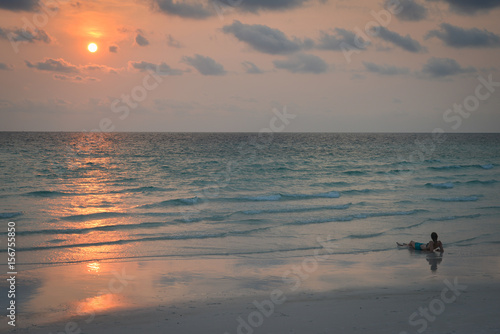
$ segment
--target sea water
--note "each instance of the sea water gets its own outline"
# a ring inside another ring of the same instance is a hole
[[[430,241],[430,232],[437,231],[447,251],[466,255],[478,249],[498,248],[500,237],[500,134],[444,134],[440,137],[427,134],[336,134],[166,133],[26,133],[0,132],[0,238],[7,238],[7,222],[16,223],[17,265],[32,267],[101,261],[116,261],[151,258],[199,258],[205,256],[255,258],[288,258],[310,254],[311,250],[322,249],[319,238],[335,243],[334,253],[353,254],[386,251],[395,248],[395,242]],[[2,265],[6,264],[7,248],[1,246]]]

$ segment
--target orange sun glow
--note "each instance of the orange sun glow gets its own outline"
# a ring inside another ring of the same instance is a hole
[[[88,50],[92,53],[96,52],[98,48],[98,47],[95,43],[92,43],[88,44]]]

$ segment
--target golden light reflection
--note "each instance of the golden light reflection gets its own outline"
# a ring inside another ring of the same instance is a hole
[[[77,302],[77,312],[80,314],[92,314],[98,312],[124,307],[125,305],[121,302],[116,294],[108,293],[109,294],[104,294],[84,299],[84,300]]]
[[[102,273],[103,269],[98,261],[111,257],[118,257],[126,253],[131,244],[115,244],[114,242],[127,238],[127,232],[119,229],[105,228],[100,227],[127,224],[127,218],[120,215],[131,209],[123,205],[126,194],[112,191],[116,189],[112,185],[116,177],[113,172],[120,164],[111,153],[115,148],[112,136],[93,134],[77,134],[68,145],[70,149],[69,158],[72,168],[79,176],[68,181],[66,192],[79,195],[58,198],[58,205],[48,206],[48,211],[53,211],[54,217],[63,217],[64,228],[59,220],[53,224],[60,228],[83,230],[82,233],[69,234],[67,244],[81,244],[85,246],[72,248],[59,254],[59,260],[74,261],[89,261],[85,268],[85,272],[89,274]]]
[[[87,264],[87,270],[88,272],[99,273],[101,268],[100,267],[100,263],[98,262],[92,262]]]

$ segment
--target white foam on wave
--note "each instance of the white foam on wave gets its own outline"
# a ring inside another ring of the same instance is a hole
[[[267,195],[253,196],[243,198],[252,201],[277,201],[281,199],[283,197],[279,194],[273,194],[271,195]]]
[[[252,215],[272,213],[293,213],[313,211],[330,210],[341,210],[348,209],[351,205],[351,203],[347,203],[349,204],[330,206],[303,207],[288,208],[261,210],[245,210],[240,212],[247,215]]]
[[[336,191],[330,191],[330,192],[315,194],[289,194],[285,195],[286,197],[299,198],[336,198],[340,197],[340,193]]]
[[[431,186],[435,188],[442,189],[449,189],[454,188],[454,184],[451,182],[447,182],[443,183],[428,183],[427,185]]]
[[[470,219],[477,218],[481,216],[480,214],[471,214],[473,215],[469,215],[451,216],[447,216],[436,218],[429,218],[429,221],[445,221],[461,219]]]
[[[479,199],[478,196],[466,196],[462,197],[456,197],[438,198],[433,198],[430,200],[445,202],[463,202],[476,201]]]
[[[421,212],[425,212],[428,210],[417,209],[413,210],[405,211],[381,212],[374,212],[360,213],[338,217],[324,218],[317,218],[292,222],[285,225],[300,225],[317,224],[335,222],[346,222],[358,219],[363,219],[379,217],[400,216],[412,215],[417,214]]]
[[[195,197],[189,198],[179,198],[167,200],[160,202],[138,206],[137,208],[146,209],[156,208],[161,207],[178,206],[182,206],[195,205],[202,202],[202,199],[196,196]]]
[[[330,192],[311,194],[302,194],[298,193],[296,194],[272,194],[264,195],[250,196],[242,197],[243,200],[252,201],[268,201],[291,200],[303,199],[318,198],[336,198],[340,197],[340,193],[336,191],[330,191]]]

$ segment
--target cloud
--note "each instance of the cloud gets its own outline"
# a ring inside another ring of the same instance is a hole
[[[408,68],[400,67],[385,65],[379,65],[374,63],[368,62],[363,62],[363,66],[364,65],[366,70],[370,72],[377,73],[381,75],[394,75],[407,74],[411,71]]]
[[[151,0],[154,9],[169,15],[177,16],[185,18],[198,19],[205,19],[214,16],[217,12],[222,13],[226,10],[233,9],[245,12],[249,12],[256,13],[260,11],[278,11],[291,9],[303,6],[306,2],[310,2],[313,0],[221,0],[205,1],[211,5],[202,5],[203,1],[191,0],[178,0],[175,2],[172,0]],[[324,0],[318,0],[321,2],[327,2]]]
[[[38,0],[0,0],[0,9],[4,9],[14,11],[35,11],[38,7]]]
[[[280,30],[271,28],[267,26],[257,24],[253,25],[243,24],[236,19],[231,25],[227,25],[222,28],[223,32],[234,35],[239,40],[246,43],[256,50],[268,54],[288,54],[299,51],[304,47],[303,43],[297,40],[292,41]]]
[[[174,3],[173,0],[153,0],[153,6],[156,10],[164,13],[170,15],[177,16],[185,18],[198,19],[204,19],[214,15],[214,12],[209,10],[207,7],[199,3],[190,1],[180,0]]]
[[[6,39],[15,42],[26,42],[33,43],[36,41],[40,41],[48,44],[53,40],[45,31],[41,29],[37,29],[34,31],[17,28],[13,30],[0,28],[0,38]]]
[[[53,77],[54,79],[58,80],[71,82],[76,83],[96,82],[100,81],[100,79],[93,77],[83,77],[78,75],[76,76],[69,76],[61,74],[54,74]]]
[[[449,4],[451,10],[464,15],[473,15],[479,12],[487,12],[495,8],[500,7],[500,0],[442,0]]]
[[[262,10],[284,10],[299,7],[310,1],[311,0],[239,0],[239,3],[238,0],[217,0],[221,3],[231,6],[231,3],[237,3],[239,4],[232,6],[240,9],[244,11],[255,12]]]
[[[116,45],[112,45],[110,46],[109,47],[109,52],[116,53],[118,52],[118,46]]]
[[[14,68],[11,65],[0,62],[0,70],[11,70]]]
[[[422,73],[436,78],[456,75],[458,74],[474,72],[477,70],[473,67],[463,68],[456,60],[448,58],[439,58],[431,57],[428,61],[422,68]]]
[[[80,71],[77,66],[65,61],[61,58],[59,59],[45,58],[42,62],[32,63],[28,61],[24,61],[29,68],[34,68],[41,71],[47,71],[65,73],[79,73]]]
[[[107,65],[93,64],[87,64],[89,65],[80,66],[79,68],[83,70],[92,71],[98,71],[108,73],[117,74],[118,72],[118,70],[112,67],[106,66]]]
[[[183,71],[178,69],[174,69],[172,68],[164,62],[159,63],[161,64],[156,64],[148,62],[143,61],[139,62],[129,61],[129,68],[132,68],[138,70],[142,72],[147,71],[152,71],[160,75],[182,75]]]
[[[78,66],[70,63],[61,58],[57,59],[48,58],[44,58],[43,61],[32,63],[28,61],[25,61],[27,67],[36,69],[40,71],[56,72],[61,73],[69,74],[73,73],[77,74],[83,71],[97,71],[107,73],[111,73],[116,74],[119,70],[105,65],[95,64],[91,64]],[[56,78],[62,80],[60,76]]]
[[[426,36],[426,38],[436,37],[442,40],[448,46],[457,48],[470,47],[500,47],[500,36],[486,30],[481,30],[477,28],[466,29],[445,23],[440,24],[441,30],[431,30]]]
[[[277,60],[273,61],[274,66],[279,69],[284,69],[290,72],[295,73],[313,73],[318,74],[327,72],[328,66],[321,58],[314,55],[308,54],[299,53],[299,54],[289,56],[287,60]]]
[[[335,35],[321,30],[321,34],[317,48],[325,50],[342,51],[347,48],[355,46],[360,49],[364,49],[370,44],[369,41],[365,41],[357,36],[355,33],[341,28],[334,28]]]
[[[401,11],[395,15],[401,20],[406,21],[420,21],[427,18],[428,12],[427,8],[417,2],[413,0],[398,0],[399,3],[397,8],[401,8]],[[386,0],[386,6],[394,6],[394,0]]]
[[[167,45],[173,47],[177,48],[181,48],[182,47],[181,43],[177,40],[171,35],[169,34],[167,37]]]
[[[405,36],[400,35],[397,33],[391,31],[384,27],[380,26],[378,27],[379,31],[378,36],[384,40],[393,44],[407,51],[416,53],[426,51],[425,47],[421,46],[419,42],[411,38],[412,37],[408,34]]]
[[[227,73],[222,65],[218,63],[212,58],[197,54],[193,57],[184,56],[181,61],[192,66],[196,69],[203,75],[212,75],[217,76],[224,75]]]
[[[138,32],[135,38],[135,42],[140,46],[145,46],[149,45],[149,41],[140,33],[142,32]]]
[[[249,61],[245,61],[243,62],[242,63],[243,67],[245,67],[246,73],[251,74],[260,74],[265,73],[253,63]]]

